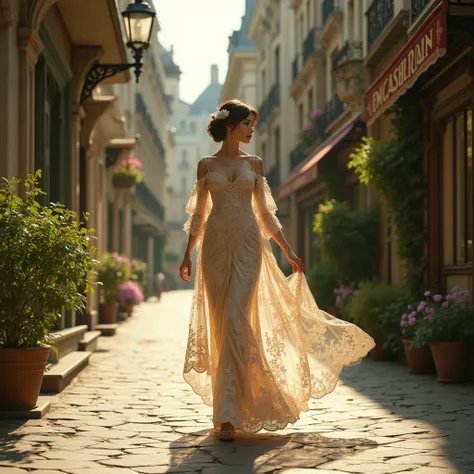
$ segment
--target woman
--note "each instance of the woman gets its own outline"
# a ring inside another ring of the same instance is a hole
[[[191,252],[199,244],[188,342],[184,368],[184,378],[209,406],[213,406],[213,422],[221,440],[233,440],[236,428],[246,433],[254,433],[262,429],[271,430],[282,429],[299,418],[299,412],[308,410],[309,397],[320,398],[334,389],[343,366],[358,362],[375,346],[373,340],[356,326],[336,318],[318,309],[305,280],[302,263],[284,238],[279,221],[275,215],[277,209],[264,175],[264,165],[260,158],[246,154],[240,148],[240,143],[250,143],[258,117],[257,111],[240,101],[232,100],[221,105],[208,124],[207,130],[215,142],[223,142],[221,149],[214,155],[200,159],[197,170],[197,179],[185,211],[190,215],[184,227],[190,237],[180,269],[182,279],[188,283],[191,273]],[[295,272],[287,279],[280,270],[271,250],[270,237],[281,247]]]

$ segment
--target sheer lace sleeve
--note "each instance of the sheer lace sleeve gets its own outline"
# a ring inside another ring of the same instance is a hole
[[[212,204],[206,184],[206,175],[202,179],[196,180],[189,199],[186,205],[185,211],[189,216],[183,228],[188,235],[198,235],[199,240],[201,236],[202,236],[207,218],[212,208]]]
[[[256,184],[253,196],[253,205],[254,211],[261,222],[262,230],[267,238],[271,238],[273,235],[278,233],[283,227],[276,216],[277,206],[274,200],[269,186],[265,177],[257,174]]]

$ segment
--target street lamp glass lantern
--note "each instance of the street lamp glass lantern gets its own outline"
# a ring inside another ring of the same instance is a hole
[[[148,3],[144,2],[141,0],[135,0],[135,2],[128,5],[127,10],[122,13],[124,20],[128,43],[128,46],[137,51],[148,48],[152,34],[154,21],[156,13],[151,8]]]

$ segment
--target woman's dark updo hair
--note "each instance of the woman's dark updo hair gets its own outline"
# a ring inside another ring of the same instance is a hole
[[[215,142],[220,142],[224,141],[227,135],[227,127],[230,125],[234,127],[247,118],[250,114],[254,114],[256,122],[258,119],[258,112],[252,107],[238,100],[234,99],[225,102],[219,107],[217,112],[211,115],[211,119],[206,128],[208,134],[212,137]],[[225,118],[216,118],[216,113],[223,110],[229,111],[229,115]]]

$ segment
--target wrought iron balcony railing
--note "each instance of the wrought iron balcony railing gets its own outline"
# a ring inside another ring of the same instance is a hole
[[[294,82],[298,76],[300,72],[300,54],[297,54],[294,59],[292,63],[292,81]]]
[[[278,82],[271,87],[267,100],[268,106],[268,114],[271,114],[276,107],[277,109],[280,105],[280,88]]]
[[[333,98],[326,105],[324,109],[324,114],[327,124],[331,123],[339,117],[344,111],[344,104],[336,93]]]
[[[394,17],[394,0],[374,0],[366,13],[367,17],[368,33],[368,47],[370,48]]]
[[[411,0],[411,21],[412,25],[414,23],[425,8],[430,2],[432,0]]]
[[[156,129],[154,121],[149,112],[144,99],[141,93],[137,92],[136,95],[136,111],[141,117],[148,131],[152,137],[154,145],[158,149],[160,153],[162,158],[165,159],[165,148],[163,142],[160,137],[158,132]]]
[[[135,190],[136,196],[149,211],[156,217],[162,220],[164,219],[165,213],[164,207],[160,201],[155,196],[150,190],[146,184],[142,180],[142,182],[136,184]]]
[[[304,151],[304,147],[300,144],[298,144],[295,149],[291,151],[290,156],[290,161],[292,170],[293,169],[297,167],[300,164],[307,158],[307,154]]]
[[[273,188],[277,188],[280,184],[280,173],[279,166],[280,165],[276,164],[266,173],[266,177],[268,182],[269,187],[273,189]]]
[[[363,59],[363,46],[361,41],[346,41],[341,49],[333,58],[333,68],[335,69],[339,67],[345,63],[349,61],[355,61]]]
[[[259,110],[259,121],[260,125],[263,125],[266,121],[267,118],[269,114],[268,109],[268,103],[266,99],[261,103]]]
[[[303,45],[303,64],[306,63],[306,62],[309,58],[317,53],[316,36],[316,28],[312,28],[305,39]]]
[[[322,17],[323,25],[325,24],[331,15],[337,11],[341,11],[341,4],[340,0],[323,0],[322,9]]]

